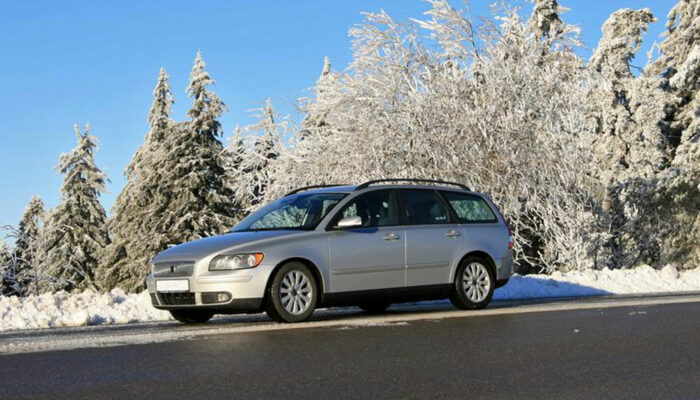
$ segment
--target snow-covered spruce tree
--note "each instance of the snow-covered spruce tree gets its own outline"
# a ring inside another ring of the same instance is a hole
[[[324,123],[333,128],[325,135],[310,135],[298,142],[296,150],[315,157],[305,168],[298,168],[279,178],[280,184],[354,182],[381,177],[424,177],[461,181],[490,194],[503,209],[515,231],[519,265],[549,269],[590,267],[600,234],[593,214],[598,204],[594,194],[595,180],[586,174],[590,154],[578,144],[586,126],[584,116],[585,80],[582,63],[570,48],[576,41],[576,29],[564,23],[557,25],[529,24],[519,18],[516,10],[506,10],[494,20],[486,22],[481,32],[476,32],[470,19],[444,1],[436,0],[427,14],[430,19],[412,24],[398,23],[385,13],[367,14],[365,23],[350,30],[353,41],[353,59],[347,71],[336,75],[325,89],[324,100],[312,102],[308,109],[317,115],[324,115]],[[438,47],[424,45],[417,28],[424,28]]]
[[[64,177],[61,189],[61,201],[52,213],[46,228],[47,245],[46,274],[56,279],[46,290],[98,289],[93,278],[98,265],[98,258],[107,244],[106,221],[106,213],[100,202],[100,195],[105,192],[107,177],[95,164],[94,153],[97,148],[97,138],[90,135],[90,126],[86,124],[84,134],[76,124],[75,129],[77,140],[77,146],[68,153],[61,154],[57,169]]]
[[[249,212],[280,195],[280,191],[275,183],[276,177],[279,173],[278,168],[281,162],[282,153],[286,150],[281,139],[287,128],[287,123],[275,111],[269,98],[264,107],[255,110],[260,121],[245,127],[251,141],[244,156],[241,170],[243,175],[240,180],[235,193],[237,199]]]
[[[326,102],[327,100],[324,96],[328,93],[327,86],[332,85],[333,79],[333,75],[331,72],[331,66],[329,57],[325,56],[321,74],[314,87],[314,98],[305,98],[301,99],[302,108],[306,112],[306,116],[302,122],[300,131],[297,139],[302,141],[305,136],[315,134],[322,134],[322,131],[329,129],[325,120],[325,115],[315,113],[316,110],[310,106],[315,102]]]
[[[231,226],[236,211],[229,192],[225,185],[224,163],[225,159],[224,149],[220,140],[221,128],[218,119],[226,108],[216,94],[208,89],[214,82],[205,70],[205,64],[199,51],[194,62],[187,91],[194,103],[188,113],[190,121],[174,123],[169,118],[170,112],[167,100],[169,96],[157,91],[149,120],[153,131],[149,135],[152,150],[146,168],[141,173],[144,187],[148,188],[148,207],[136,216],[146,228],[150,240],[142,247],[135,247],[138,260],[134,259],[129,267],[115,270],[118,278],[114,284],[128,291],[142,290],[145,286],[145,278],[149,271],[150,259],[168,246],[221,233]],[[153,128],[159,125],[158,134],[154,134]],[[134,169],[138,180],[140,170]]]
[[[189,240],[193,237],[202,237],[220,233],[230,227],[236,211],[227,186],[224,166],[225,160],[224,148],[221,141],[221,125],[218,119],[227,108],[215,93],[207,88],[215,82],[205,70],[206,65],[198,51],[190,76],[187,92],[193,103],[187,114],[191,120],[183,124],[179,124],[178,135],[174,135],[171,140],[166,142],[165,150],[168,155],[166,164],[173,163],[171,171],[176,171],[177,184],[182,185],[181,189],[174,189],[173,194],[184,198],[169,200],[183,202],[189,198],[191,204],[183,204],[183,208],[179,210],[175,229],[181,231],[186,230],[190,232],[184,240]],[[177,156],[178,160],[170,159]]]
[[[560,7],[557,0],[534,0],[533,10],[529,21],[530,29],[537,37],[543,41],[545,50],[548,50],[553,40],[560,39],[565,27],[559,15],[564,9]]]
[[[16,248],[10,249],[5,239],[0,242],[0,296],[23,296],[29,292],[31,282],[22,277],[17,275],[17,270],[19,265]],[[6,226],[2,229],[8,232],[6,238],[16,239],[20,236],[14,227]]]
[[[6,237],[14,241],[15,245],[11,252],[3,238],[0,253],[0,294],[7,296],[24,296],[31,291],[38,292],[38,285],[41,267],[44,260],[45,250],[43,245],[44,231],[44,223],[46,219],[46,213],[44,209],[44,203],[39,196],[33,196],[24,211],[17,227],[9,226],[2,227],[2,231],[5,231]]]
[[[666,96],[660,101],[646,100],[647,106],[655,106],[657,117],[660,113],[663,118],[657,118],[657,124],[667,129],[671,148],[670,155],[672,159],[671,165],[659,178],[657,198],[661,200],[656,208],[660,219],[666,222],[667,230],[653,230],[661,236],[660,259],[661,263],[672,262],[689,268],[697,266],[700,260],[700,177],[700,43],[700,0],[680,0],[673,8],[668,16],[666,38],[660,45],[660,57],[646,69],[644,79],[662,87]]]
[[[247,216],[247,210],[251,203],[251,199],[248,176],[244,170],[244,165],[248,154],[242,132],[241,128],[237,125],[234,131],[234,135],[229,139],[229,143],[225,150],[225,167],[227,183],[235,201],[234,209],[237,211],[234,217],[236,223]]]
[[[297,175],[294,171],[302,169],[315,169],[314,162],[320,155],[317,145],[325,143],[325,138],[333,134],[333,127],[329,125],[326,119],[326,115],[329,110],[328,104],[334,99],[329,98],[335,91],[335,75],[331,70],[330,58],[325,56],[321,73],[313,89],[314,96],[299,99],[300,109],[306,114],[301,124],[301,129],[289,138],[288,147],[283,147],[284,152],[275,164],[274,173],[288,178],[275,184],[270,189],[270,196],[278,196],[299,187],[327,183],[337,184],[337,180],[327,181],[320,180],[317,176]],[[313,136],[308,142],[304,140]],[[283,128],[288,131],[288,125]]]
[[[157,162],[165,155],[162,150],[162,144],[173,129],[172,113],[171,106],[174,102],[166,72],[161,68],[153,94],[153,100],[148,117],[149,128],[143,144],[139,147],[125,171],[126,184],[117,197],[112,209],[112,216],[108,222],[108,226],[111,242],[107,247],[100,261],[100,265],[96,278],[98,285],[104,289],[110,289],[117,286],[132,287],[141,283],[137,281],[147,270],[152,257],[164,249],[168,242],[163,240],[163,232],[154,231],[153,220],[155,211],[153,199],[154,195],[163,179],[167,179],[171,171],[158,169],[164,165]]]
[[[609,245],[610,253],[607,262],[613,266],[628,267],[642,262],[658,264],[661,240],[670,227],[665,218],[660,218],[659,211],[665,202],[658,190],[658,174],[668,166],[667,143],[668,134],[661,127],[660,121],[663,117],[663,109],[653,106],[663,102],[663,94],[652,81],[643,76],[635,77],[631,71],[631,61],[641,45],[642,37],[649,23],[655,20],[649,9],[636,10],[622,9],[612,14],[603,26],[603,35],[589,63],[591,71],[588,105],[593,128],[592,146],[596,154],[594,172],[604,187],[604,209],[608,213],[611,238]]]
[[[9,296],[15,294],[17,291],[15,276],[15,267],[14,254],[10,250],[5,239],[0,241],[0,296]]]
[[[31,199],[25,210],[19,223],[15,240],[15,255],[16,259],[15,272],[17,281],[27,285],[38,276],[39,265],[42,261],[44,250],[41,245],[46,215],[43,202],[39,195],[34,195]]]
[[[667,105],[668,118],[666,119],[670,126],[674,145],[679,144],[682,134],[693,121],[698,121],[695,112],[699,95],[693,85],[698,83],[692,78],[697,76],[697,62],[700,43],[700,0],[679,0],[669,13],[666,25],[665,39],[659,46],[660,57],[647,67],[645,72],[649,75],[661,78],[661,86],[674,95],[671,103]]]
[[[12,256],[11,252],[6,240],[2,239],[1,241],[0,239],[0,266],[4,266],[8,264],[11,260]]]

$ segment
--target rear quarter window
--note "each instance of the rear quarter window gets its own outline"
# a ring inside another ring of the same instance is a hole
[[[442,192],[445,198],[453,209],[460,223],[493,223],[498,221],[495,214],[487,202],[482,198],[478,196],[456,192]]]

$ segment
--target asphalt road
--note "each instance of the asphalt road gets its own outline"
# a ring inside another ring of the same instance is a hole
[[[299,329],[280,329],[207,335],[188,340],[0,356],[0,399],[30,398],[168,398],[273,398],[277,399],[354,398],[360,399],[401,398],[433,399],[467,397],[471,398],[648,399],[700,398],[700,301],[686,303],[579,309],[558,311],[493,314],[465,317],[405,320],[395,318],[379,323],[315,326]]]

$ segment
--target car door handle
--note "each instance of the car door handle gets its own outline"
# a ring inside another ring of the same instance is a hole
[[[383,236],[383,240],[390,241],[394,241],[400,239],[400,235],[399,235],[395,233],[387,233]]]
[[[450,238],[456,238],[460,236],[461,235],[460,232],[459,232],[455,230],[449,230],[445,233],[445,237]]]

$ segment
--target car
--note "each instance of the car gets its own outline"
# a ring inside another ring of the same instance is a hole
[[[297,322],[307,320],[318,307],[357,306],[370,313],[381,312],[396,303],[449,298],[458,309],[482,309],[489,303],[496,288],[506,283],[512,273],[514,240],[506,220],[490,198],[461,184],[437,180],[413,179],[381,179],[354,185],[319,185],[298,189],[252,213],[227,233],[174,246],[158,254],[152,261],[152,271],[145,281],[154,307],[169,311],[176,320],[185,323],[204,323],[216,314],[255,313],[266,312],[274,321]]]

